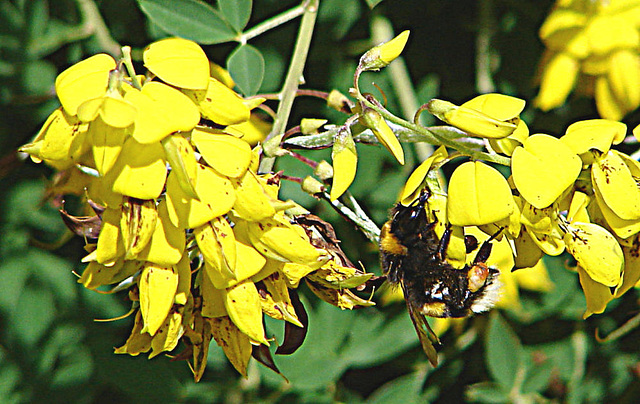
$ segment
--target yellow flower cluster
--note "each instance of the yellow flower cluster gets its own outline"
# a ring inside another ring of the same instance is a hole
[[[587,301],[586,316],[603,311],[609,301],[624,294],[640,280],[640,263],[638,256],[640,241],[640,163],[611,147],[624,139],[628,128],[623,123],[602,119],[580,121],[570,125],[560,139],[544,134],[530,135],[513,108],[522,110],[524,102],[499,94],[485,94],[458,107],[436,99],[430,107],[442,119],[474,136],[487,138],[495,150],[511,157],[511,175],[507,180],[495,169],[480,161],[462,163],[452,174],[448,187],[448,195],[437,210],[443,211],[442,223],[451,223],[453,236],[447,253],[451,262],[463,265],[469,258],[465,251],[464,234],[473,233],[468,226],[476,226],[487,234],[495,234],[500,228],[504,237],[494,243],[499,247],[502,242],[509,259],[496,267],[501,268],[527,268],[535,266],[544,253],[555,257],[567,250],[576,260],[577,270]],[[446,149],[440,148],[415,171],[407,182],[401,198],[404,204],[413,201],[425,182],[433,164],[447,159]],[[502,129],[507,123],[512,124],[511,132]],[[501,254],[492,255],[492,259],[501,259]],[[504,107],[501,115],[495,111]]]
[[[542,73],[540,92],[536,100],[536,105],[545,111],[562,105],[573,88],[578,84],[594,94],[598,111],[603,118],[619,120],[627,113],[636,109],[640,104],[640,2],[631,0],[558,0],[555,7],[543,24],[539,34],[548,51],[543,59],[544,69]]]
[[[184,39],[172,38],[152,43],[142,53],[148,76],[126,75],[123,68],[130,60],[117,61],[102,53],[75,64],[57,77],[56,88],[62,107],[53,112],[34,141],[20,149],[66,174],[57,185],[57,192],[87,193],[99,216],[97,242],[87,244],[86,268],[78,282],[91,289],[118,283],[114,290],[129,286],[129,296],[136,310],[134,327],[127,342],[115,352],[133,355],[150,351],[150,357],[174,350],[181,340],[185,348],[184,359],[192,358],[192,368],[197,381],[203,375],[210,341],[215,339],[237,370],[244,375],[254,347],[270,345],[263,326],[263,313],[303,328],[291,296],[301,280],[308,276],[310,287],[324,299],[343,308],[372,304],[355,296],[345,288],[357,286],[369,279],[341,257],[336,246],[317,225],[299,225],[285,210],[298,207],[295,203],[278,200],[279,178],[271,174],[258,175],[259,149],[253,150],[244,137],[251,137],[251,110],[265,100],[259,99],[245,100],[220,81],[211,77],[210,63],[200,45]],[[96,228],[83,234],[97,234]]]

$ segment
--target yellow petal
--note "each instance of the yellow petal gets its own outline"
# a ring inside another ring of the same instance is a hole
[[[153,81],[145,84],[142,91],[133,90],[125,93],[125,99],[137,107],[139,113],[135,121],[135,125],[132,135],[138,142],[147,144],[157,142],[174,132],[180,131],[187,132],[194,128],[201,118],[197,108],[190,99],[181,92],[165,84]]]
[[[178,274],[174,267],[163,267],[148,263],[143,270],[138,281],[140,297],[140,310],[145,323],[142,332],[146,331],[153,336],[163,324],[173,304],[178,282]]]
[[[248,121],[250,116],[250,109],[239,95],[219,81],[210,77],[207,88],[195,91],[189,90],[182,90],[198,107],[202,116],[203,117],[223,126],[237,124]]]
[[[640,43],[640,34],[634,26],[619,16],[605,15],[598,15],[590,21],[585,30],[588,39],[591,52],[596,55],[607,55],[617,49],[636,49]]]
[[[624,220],[633,220],[640,219],[640,191],[629,169],[622,159],[616,154],[612,152],[608,152],[600,158],[592,165],[591,172],[591,176],[594,187],[597,187],[599,192],[607,206],[619,217]]]
[[[524,100],[514,97],[506,95],[494,93],[480,95],[462,104],[461,107],[467,107],[483,113],[501,121],[508,121],[519,117],[520,113],[524,110],[526,103]]]
[[[261,304],[258,292],[254,284],[250,281],[246,281],[228,289],[223,292],[225,307],[230,318],[237,327],[253,341],[267,345],[269,345],[264,333]]]
[[[155,225],[151,239],[144,250],[138,254],[137,259],[152,262],[161,266],[171,266],[177,264],[182,257],[185,246],[185,235],[184,231],[172,224],[168,213],[166,200],[162,200],[158,205],[158,219]]]
[[[20,150],[38,158],[54,164],[60,169],[65,168],[78,161],[89,149],[89,145],[86,141],[86,137],[88,125],[81,122],[76,118],[66,113],[62,108],[58,108],[49,116],[36,137],[34,142],[21,147]],[[37,143],[37,147],[33,146]]]
[[[166,163],[164,159],[164,151],[161,145],[157,143],[145,145],[139,143],[132,138],[128,138],[124,144],[116,162],[108,174],[108,178],[113,180],[113,191],[125,195],[140,199],[154,199],[158,197],[163,189],[167,175]]]
[[[187,305],[189,301],[193,301],[191,294],[191,279],[192,281],[190,262],[189,254],[185,250],[180,260],[176,265],[176,269],[178,273],[178,285],[174,300],[174,303],[180,305]]]
[[[542,134],[536,134],[528,138],[522,146],[515,149],[512,156],[511,164],[513,180],[516,186],[525,200],[537,208],[541,209],[550,205],[575,181],[581,171],[582,165],[580,158],[567,146],[556,138]]]
[[[225,129],[226,132],[240,138],[252,146],[264,141],[271,130],[272,124],[262,119],[256,114],[251,114],[249,121],[227,126]]]
[[[554,10],[546,19],[540,29],[539,34],[540,38],[549,48],[558,50],[564,48],[567,44],[586,24],[588,20],[584,13],[580,12],[579,10],[558,8]]]
[[[220,275],[226,279],[236,279],[236,256],[237,256],[235,235],[228,221],[223,217],[217,217],[210,222],[198,227],[194,229],[194,234],[200,251],[203,255],[206,263],[214,268]]]
[[[193,198],[198,198],[197,194],[195,190],[195,185],[197,176],[198,164],[194,149],[186,138],[180,134],[176,133],[163,139],[162,143],[166,158],[170,165],[172,171],[176,176],[177,181],[185,194]]]
[[[600,116],[607,119],[618,121],[622,119],[624,115],[628,112],[615,96],[612,90],[609,82],[607,76],[600,76],[595,79],[595,90],[594,88],[597,109]]]
[[[64,71],[56,78],[55,87],[57,95],[65,111],[70,115],[76,115],[78,106],[88,100],[98,98],[104,96],[107,89],[109,78],[109,72],[116,68],[116,62],[112,57],[106,54],[97,54],[70,67]]]
[[[167,201],[170,219],[177,226],[181,228],[193,228],[201,226],[214,218],[228,213],[235,202],[235,191],[229,179],[221,176],[212,169],[203,165],[199,165],[195,188],[200,199],[197,200],[185,194],[182,188],[178,183],[176,176],[171,173],[167,179]]]
[[[573,195],[570,206],[568,212],[567,217],[570,222],[583,222],[588,223],[590,222],[587,207],[593,198],[582,192],[576,191]]]
[[[589,213],[593,215],[593,210],[596,209],[598,213],[602,215],[606,221],[606,222],[618,237],[623,238],[627,238],[639,232],[640,232],[640,220],[637,219],[633,220],[625,220],[619,217],[605,202],[598,188],[594,188],[594,193],[596,198],[597,204],[593,204],[590,207]]]
[[[202,273],[200,285],[200,292],[203,300],[202,303],[202,316],[210,318],[215,318],[225,316],[227,315],[224,301],[225,297],[224,289],[219,289],[215,288],[208,275],[208,270]]]
[[[200,46],[194,42],[180,38],[168,38],[150,44],[143,52],[143,58],[145,67],[168,84],[182,88],[195,90],[207,88],[210,73],[209,62],[206,55]]]
[[[125,259],[129,260],[135,259],[138,255],[147,245],[150,241],[156,227],[158,216],[155,204],[155,200],[141,200],[134,198],[124,198],[122,206],[122,213],[120,217],[120,225],[121,233],[126,252]]]
[[[245,220],[252,221],[260,221],[272,217],[277,212],[272,204],[272,200],[267,194],[260,181],[258,176],[251,171],[246,171],[242,178],[232,180],[235,186],[237,198],[233,207],[234,214]]]
[[[626,246],[622,244],[622,248],[624,255],[624,260],[625,262],[623,274],[623,280],[621,285],[616,291],[615,296],[616,298],[621,296],[636,285],[640,279],[640,236],[636,234],[633,238],[630,239],[630,245]]]
[[[261,222],[256,223],[252,222],[247,222],[247,231],[249,239],[259,252],[267,257],[286,262],[292,262],[306,265],[317,268],[321,266],[325,260],[323,250],[316,249],[309,241],[305,234],[295,230],[294,226],[286,221],[286,219],[281,219],[276,216],[272,219],[267,219]]]
[[[243,281],[252,277],[261,271],[266,262],[265,257],[261,254],[251,245],[237,239],[235,243],[236,255],[236,264],[234,270],[234,277],[230,277],[216,268],[210,265],[206,265],[207,272],[214,286],[220,289],[231,287]]]
[[[484,138],[503,138],[509,136],[515,131],[517,124],[509,121],[501,121],[474,109],[462,106],[457,106],[446,101],[434,99],[428,103],[428,110],[437,117],[445,122],[462,130],[473,136]]]
[[[515,131],[510,135],[504,138],[496,139],[489,139],[490,147],[497,152],[504,154],[508,156],[511,156],[515,148],[522,145],[529,135],[529,131],[528,127],[524,121],[520,120],[517,126]]]
[[[537,245],[527,231],[521,232],[519,237],[515,238],[514,243],[515,250],[516,252],[514,265],[514,269],[524,268],[528,268],[532,267],[538,263],[543,254],[542,250]]]
[[[573,152],[579,155],[594,149],[598,150],[604,153],[608,151],[612,144],[618,144],[625,138],[627,127],[624,123],[603,119],[592,119],[590,120],[579,121],[570,125],[567,129],[565,135],[561,137],[561,141],[570,147]]]
[[[246,142],[233,136],[220,131],[212,130],[204,130],[196,128],[192,131],[191,136],[192,141],[196,146],[207,163],[222,175],[235,178],[241,177],[247,170],[250,164],[252,156],[250,145]]]
[[[226,356],[237,371],[247,378],[247,368],[252,352],[252,346],[249,337],[244,333],[233,323],[229,317],[225,316],[223,317],[213,318],[208,320],[211,325],[211,332],[218,345],[222,348]]]
[[[143,319],[140,311],[138,311],[135,318],[135,322],[130,335],[125,344],[121,347],[115,349],[114,353],[119,354],[128,354],[132,356],[136,356],[151,349],[152,336],[145,332],[142,332],[143,326]]]
[[[399,198],[402,204],[407,205],[409,204],[417,198],[419,194],[426,184],[426,178],[433,164],[444,160],[448,155],[447,151],[445,146],[440,146],[434,153],[417,167],[408,178]]]
[[[92,147],[94,161],[96,168],[101,175],[105,175],[114,165],[122,149],[125,139],[125,130],[107,125],[100,117],[90,123],[87,135],[87,139]]]
[[[450,223],[458,226],[479,225],[493,223],[506,218],[511,214],[514,208],[513,196],[506,180],[497,170],[481,162],[467,162],[458,167],[451,176],[448,192],[447,215]]]
[[[612,91],[615,97],[624,108],[625,111],[631,111],[636,109],[640,104],[640,56],[635,48],[632,49],[622,49],[615,52],[610,58],[610,67],[608,71],[608,80]]]
[[[371,130],[379,141],[396,159],[401,165],[404,165],[404,155],[402,147],[398,139],[384,119],[378,112],[372,109],[366,109],[360,116],[360,122]]]
[[[112,266],[115,262],[117,258],[123,256],[125,252],[125,248],[120,230],[120,220],[121,212],[120,208],[115,209],[111,208],[107,208],[102,215],[102,226],[98,240],[96,252],[96,258],[99,263],[109,266]]]
[[[593,314],[603,313],[609,301],[613,300],[613,295],[611,292],[610,288],[600,283],[593,280],[585,270],[578,266],[578,272],[581,286],[585,295],[587,308],[582,317],[586,319]]]
[[[149,360],[163,352],[170,352],[175,348],[184,332],[184,328],[182,326],[182,314],[178,312],[172,312],[167,317],[157,333],[155,334],[151,344],[152,351],[149,356]]]
[[[338,198],[346,191],[353,181],[355,177],[357,168],[357,152],[353,139],[348,131],[342,131],[336,136],[332,151],[332,156],[334,175],[330,195],[332,201]]]
[[[360,59],[359,66],[363,71],[370,70],[377,70],[388,65],[392,61],[400,55],[405,46],[409,36],[410,31],[406,30],[387,42],[370,49]]]
[[[536,106],[543,111],[547,111],[563,104],[574,86],[579,73],[579,61],[572,56],[565,53],[558,53],[552,57],[545,68],[542,75],[540,91],[534,102]]]
[[[621,283],[624,258],[622,250],[616,239],[605,229],[598,225],[591,223],[571,223],[571,227],[565,235],[564,240],[568,250],[575,258],[579,266],[587,272],[592,280],[608,287],[616,287]]]
[[[104,96],[83,102],[77,109],[77,115],[80,120],[84,122],[91,122],[99,115],[107,125],[117,128],[125,128],[133,124],[137,114],[137,110],[135,106],[124,99],[110,96]]]

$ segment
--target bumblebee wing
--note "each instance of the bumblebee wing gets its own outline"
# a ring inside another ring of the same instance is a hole
[[[440,343],[439,339],[435,333],[431,328],[425,316],[418,312],[415,307],[411,304],[409,299],[405,299],[407,304],[408,311],[413,324],[416,331],[422,347],[430,363],[435,367],[438,363],[438,358],[436,348]],[[402,284],[405,295],[406,296],[404,284]]]

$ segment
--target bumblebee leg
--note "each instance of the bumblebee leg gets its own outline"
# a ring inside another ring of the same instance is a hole
[[[437,254],[439,255],[440,259],[444,259],[446,251],[448,247],[451,237],[451,225],[447,224],[442,236],[440,240],[438,245]]]
[[[480,263],[485,263],[488,259],[490,255],[492,248],[491,240],[493,240],[502,232],[503,228],[500,228],[499,230],[486,240],[484,241],[475,257],[474,262],[473,260],[474,265]]]

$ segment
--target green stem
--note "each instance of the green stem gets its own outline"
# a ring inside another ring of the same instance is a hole
[[[420,105],[417,98],[415,89],[413,85],[404,59],[400,56],[393,61],[386,69],[391,77],[390,81],[393,87],[404,117],[412,117]],[[372,21],[372,35],[375,44],[388,41],[394,36],[392,26],[388,19],[382,16],[375,16]],[[433,147],[426,143],[419,143],[414,146],[419,160],[422,161],[429,157],[433,152]],[[410,168],[413,164],[407,161],[406,168]]]
[[[262,34],[267,31],[282,25],[303,14],[307,6],[308,0],[299,5],[276,16],[272,17],[244,32],[237,38],[237,41],[243,44],[248,42],[249,40]]]
[[[482,160],[508,166],[510,165],[510,159],[507,157],[474,150],[459,142],[443,136],[435,131],[431,131],[425,127],[416,124],[412,122],[407,121],[396,116],[384,108],[371,102],[358,92],[355,95],[362,104],[377,111],[387,120],[422,135],[426,137],[432,137],[436,139],[438,143],[457,150],[475,160]]]
[[[371,241],[377,244],[379,240],[380,229],[365,215],[361,216],[356,213],[348,207],[338,200],[331,201],[329,194],[325,192],[320,196],[332,205],[331,206],[347,219],[351,221],[362,230],[365,236]]]
[[[115,57],[120,56],[120,46],[111,36],[109,30],[104,21],[94,1],[90,0],[75,0],[79,8],[83,18],[85,28],[94,35],[100,46],[103,49],[108,53]]]
[[[131,79],[133,86],[139,90],[143,89],[142,88],[140,81],[139,81],[134,68],[131,57],[131,46],[123,46],[122,49],[123,58],[122,59],[128,74]]]
[[[479,21],[479,30],[476,39],[476,57],[475,61],[476,67],[476,88],[480,94],[495,92],[495,86],[492,76],[492,66],[493,57],[491,43],[495,30],[496,23],[493,14],[493,7],[492,0],[480,0],[478,3],[479,11],[478,15]]]
[[[304,11],[295,47],[293,53],[291,62],[283,87],[280,93],[281,97],[281,101],[279,104],[275,121],[271,132],[267,138],[271,138],[282,134],[287,124],[293,103],[303,71],[310,44],[317,15],[319,0],[308,0],[303,3]],[[263,173],[272,171],[275,161],[275,157],[263,157],[258,171]]]

